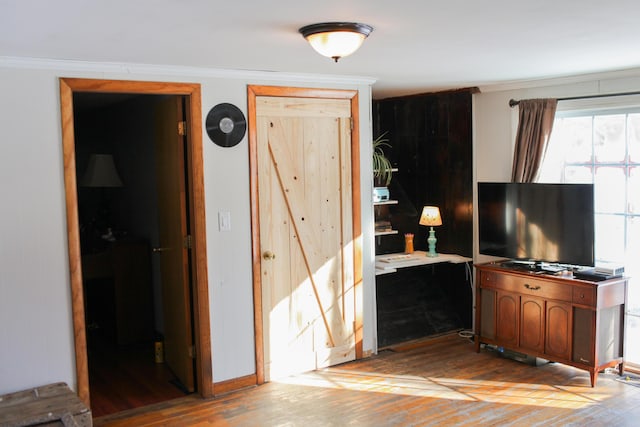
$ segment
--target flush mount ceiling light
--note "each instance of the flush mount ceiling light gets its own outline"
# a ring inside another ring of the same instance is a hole
[[[355,52],[362,44],[364,40],[374,29],[370,26],[362,23],[344,22],[330,22],[307,25],[298,30],[317,52],[324,56],[332,58],[336,63],[341,58],[349,55]]]

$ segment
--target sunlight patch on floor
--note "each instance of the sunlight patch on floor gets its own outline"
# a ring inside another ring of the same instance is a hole
[[[314,371],[280,379],[276,382],[285,384],[371,392],[444,399],[489,402],[494,403],[539,406],[569,409],[579,409],[596,403],[612,396],[587,386],[583,387],[560,386],[541,384],[432,377],[428,378],[408,375],[394,375],[366,372],[327,369]]]
[[[343,371],[319,370],[281,379],[277,382],[288,384],[350,390],[397,394],[426,397],[434,397],[461,400],[474,400],[470,397],[465,396],[447,387],[419,377],[385,375]]]

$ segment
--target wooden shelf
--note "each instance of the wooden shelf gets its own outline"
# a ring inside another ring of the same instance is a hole
[[[398,200],[393,200],[389,200],[374,202],[372,203],[374,207],[379,207],[374,210],[374,217],[377,222],[381,215],[386,219],[389,217],[387,208],[384,208],[384,206],[396,205],[399,203]],[[382,236],[395,235],[400,231],[392,229],[387,231],[374,231],[374,237],[378,238],[378,242],[380,242],[379,238]],[[396,172],[399,170],[393,167],[392,172]]]
[[[391,205],[398,204],[398,200],[386,200],[388,201],[374,202],[373,203],[374,206],[385,205]]]
[[[398,234],[398,230],[391,230],[389,231],[376,231],[374,235],[377,236],[389,235]]]
[[[415,251],[411,254],[397,253],[378,255],[375,258],[376,275],[391,273],[395,272],[401,268],[442,263],[451,263],[456,264],[472,262],[472,259],[455,254],[444,254],[440,253],[435,257],[429,257],[425,251]]]

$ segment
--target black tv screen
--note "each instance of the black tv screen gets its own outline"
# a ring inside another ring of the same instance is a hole
[[[517,260],[566,264],[580,266],[593,266],[595,261],[594,244],[595,227],[594,206],[594,193],[592,184],[495,183],[478,182],[479,253]]]

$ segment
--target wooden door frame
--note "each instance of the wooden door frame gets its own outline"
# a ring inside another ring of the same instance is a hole
[[[130,93],[152,95],[172,95],[185,96],[187,100],[186,110],[187,130],[187,171],[189,183],[189,221],[192,232],[192,267],[193,287],[194,333],[196,352],[196,380],[199,394],[205,398],[213,396],[213,381],[206,243],[202,133],[201,89],[199,84],[189,83],[154,82],[71,78],[59,78],[64,172],[72,312],[75,348],[77,387],[78,396],[86,405],[90,406],[90,396],[81,263],[81,257],[76,180],[75,139],[73,106],[73,93],[78,92],[107,93]]]
[[[362,237],[361,214],[359,110],[358,91],[354,90],[323,89],[248,85],[248,127],[250,178],[250,191],[252,238],[252,258],[254,313],[256,380],[258,384],[264,383],[264,338],[262,308],[261,255],[259,209],[258,167],[256,115],[256,96],[341,99],[350,99],[352,123],[351,141],[352,221],[353,230],[355,317],[354,333],[357,359],[363,358],[363,321],[362,272]]]

